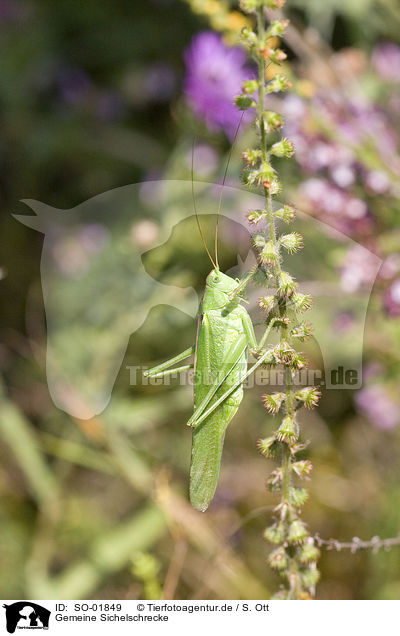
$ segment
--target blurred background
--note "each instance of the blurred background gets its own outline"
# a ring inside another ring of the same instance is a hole
[[[260,390],[246,391],[245,402],[227,433],[219,490],[207,514],[196,513],[187,502],[190,436],[184,425],[191,412],[191,387],[132,384],[126,366],[154,365],[194,343],[193,299],[183,292],[191,287],[200,295],[210,267],[191,217],[176,226],[184,211],[191,210],[190,192],[175,185],[190,180],[193,139],[196,182],[220,183],[239,116],[231,101],[252,69],[235,40],[246,20],[234,3],[203,0],[102,1],[0,0],[0,114],[1,296],[0,515],[0,594],[1,598],[222,599],[269,598],[281,584],[265,563],[268,547],[261,535],[273,512],[275,498],[264,485],[273,466],[256,452],[256,441],[275,426],[260,402]],[[314,471],[304,517],[312,532],[328,539],[391,537],[400,534],[400,399],[398,389],[400,373],[400,189],[400,8],[395,0],[312,1],[288,0],[285,12],[291,21],[285,45],[292,88],[283,98],[271,98],[271,107],[285,115],[285,134],[295,143],[296,157],[280,167],[284,190],[282,198],[324,223],[325,234],[307,231],[307,266],[318,282],[320,271],[334,271],[350,308],[319,315],[339,349],[360,326],[350,305],[372,289],[364,331],[363,386],[359,391],[326,389],[318,409],[301,417]],[[72,210],[101,193],[135,183],[142,185],[104,209],[113,226],[92,211],[74,217],[73,231],[54,233],[44,270],[55,275],[49,289],[58,308],[54,350],[71,375],[80,372],[89,392],[104,377],[116,378],[110,402],[99,415],[80,402],[61,376],[63,408],[55,407],[46,379],[46,319],[40,268],[45,228],[18,222],[11,214],[32,214],[21,199],[41,200],[46,222],[54,227],[54,210]],[[400,595],[400,547],[388,551],[322,552],[317,599],[397,599]],[[132,308],[140,314],[154,289],[129,289],[137,254],[150,278],[183,291],[173,308],[155,294],[151,311],[130,339]],[[225,223],[220,231],[223,270],[231,268],[249,252],[240,231]],[[254,142],[250,122],[244,123],[235,145],[227,182],[238,187],[241,169],[240,151]],[[104,364],[120,333],[125,333],[120,370],[114,374]],[[175,183],[166,201],[156,184],[165,179]],[[204,217],[204,233],[211,244],[215,216]],[[306,352],[316,369],[320,360],[317,346]],[[360,245],[383,261],[377,277],[373,258]],[[352,241],[339,240],[335,228]]]

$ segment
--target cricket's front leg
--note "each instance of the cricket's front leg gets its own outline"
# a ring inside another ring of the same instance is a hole
[[[181,372],[188,369],[193,368],[194,364],[186,365],[180,367],[172,369],[171,368],[173,365],[185,359],[194,354],[195,350],[195,346],[193,345],[176,356],[144,372],[145,377],[155,378],[164,377],[172,374],[176,372]]]

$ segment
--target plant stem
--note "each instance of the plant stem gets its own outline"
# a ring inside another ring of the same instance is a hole
[[[294,347],[295,338],[306,339],[310,334],[308,323],[299,323],[295,315],[311,307],[312,298],[296,292],[298,286],[289,273],[282,270],[282,248],[291,254],[302,247],[302,237],[296,233],[277,235],[277,221],[289,223],[294,219],[294,209],[287,205],[275,212],[271,198],[281,190],[276,171],[270,163],[276,157],[290,157],[293,153],[293,145],[286,137],[268,147],[266,135],[282,127],[283,119],[279,114],[265,110],[266,95],[286,90],[291,85],[283,74],[276,74],[267,84],[266,73],[269,62],[280,63],[286,56],[282,50],[274,49],[276,38],[282,35],[287,25],[286,21],[279,20],[271,22],[267,32],[265,21],[265,7],[276,8],[282,6],[284,0],[241,0],[241,8],[247,13],[256,13],[256,30],[244,29],[243,38],[252,57],[258,64],[258,79],[243,83],[243,94],[236,98],[236,104],[243,110],[254,107],[257,111],[259,130],[259,146],[255,149],[249,149],[243,155],[249,167],[245,173],[245,182],[249,185],[262,185],[266,209],[251,211],[248,217],[250,222],[256,224],[265,218],[268,231],[256,234],[255,244],[259,252],[260,267],[268,269],[267,276],[276,283],[274,295],[260,299],[260,305],[268,314],[266,324],[280,332],[280,343],[271,349],[271,365],[281,365],[284,370],[284,381],[281,392],[262,397],[270,413],[277,414],[284,407],[284,416],[278,429],[270,437],[259,441],[259,448],[266,457],[280,457],[281,464],[271,475],[268,482],[271,490],[280,494],[280,502],[276,509],[277,515],[274,522],[265,532],[265,537],[277,547],[270,553],[268,561],[286,580],[287,586],[278,593],[278,598],[295,599],[311,598],[318,576],[315,563],[318,557],[318,549],[310,542],[307,528],[299,518],[299,508],[305,503],[307,496],[306,489],[293,486],[293,476],[306,477],[313,468],[308,460],[297,461],[295,457],[298,446],[299,429],[296,417],[298,409],[304,405],[311,409],[318,402],[319,392],[315,387],[306,387],[299,391],[294,389],[294,374],[306,365],[302,356]],[[258,104],[250,95],[258,89]]]

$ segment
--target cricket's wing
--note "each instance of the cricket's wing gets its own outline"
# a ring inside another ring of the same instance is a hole
[[[190,475],[190,501],[194,508],[203,512],[207,509],[215,493],[218,481],[226,427],[238,409],[238,405],[233,406],[226,402],[221,405],[203,422],[193,430]]]

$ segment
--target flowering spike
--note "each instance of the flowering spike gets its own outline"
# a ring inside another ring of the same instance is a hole
[[[302,599],[311,598],[318,575],[314,565],[319,553],[308,542],[309,533],[304,523],[298,519],[298,511],[308,497],[307,491],[292,484],[293,477],[308,478],[313,465],[307,460],[296,460],[296,453],[306,449],[306,444],[299,442],[299,427],[294,415],[298,407],[304,404],[308,408],[315,406],[319,392],[313,387],[297,390],[293,385],[293,374],[307,364],[303,354],[294,348],[293,343],[308,338],[313,332],[308,322],[298,324],[292,313],[304,312],[312,306],[312,296],[298,292],[298,285],[292,276],[281,268],[283,249],[292,255],[304,246],[302,238],[297,232],[282,234],[278,239],[276,229],[277,220],[289,224],[295,217],[295,209],[287,204],[273,212],[272,198],[282,190],[273,162],[277,158],[292,157],[294,150],[293,143],[284,137],[269,145],[267,136],[281,128],[284,122],[281,115],[266,108],[269,95],[287,90],[292,85],[284,74],[276,74],[267,82],[266,71],[268,63],[280,64],[286,56],[274,39],[282,36],[288,24],[287,20],[274,20],[265,28],[266,8],[277,9],[284,5],[284,0],[241,0],[241,9],[248,13],[257,13],[257,26],[254,32],[247,27],[242,32],[242,39],[251,57],[258,64],[258,79],[250,79],[242,84],[242,93],[237,100],[239,108],[252,107],[257,111],[255,125],[259,140],[257,148],[244,151],[243,158],[247,164],[242,178],[246,185],[262,187],[265,200],[265,210],[250,210],[247,218],[252,225],[265,220],[265,231],[256,233],[253,239],[259,262],[257,269],[263,281],[276,291],[259,299],[257,304],[267,314],[267,324],[281,335],[277,345],[252,351],[256,357],[264,355],[263,365],[283,367],[285,380],[282,391],[263,396],[263,402],[269,413],[276,414],[284,405],[285,413],[278,429],[270,436],[258,442],[258,448],[265,457],[279,457],[283,461],[272,473],[268,481],[269,489],[280,494],[280,502],[275,510],[279,517],[264,533],[265,538],[278,547],[268,556],[268,563],[286,579],[286,588],[273,598]]]

